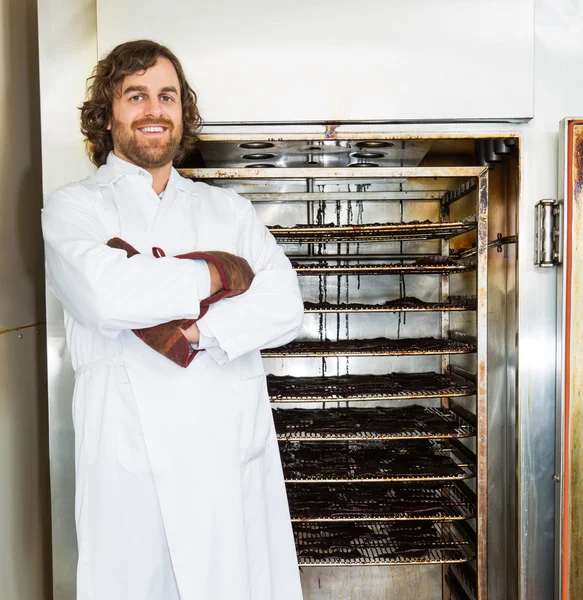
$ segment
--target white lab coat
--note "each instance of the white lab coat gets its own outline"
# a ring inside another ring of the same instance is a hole
[[[73,410],[76,445],[76,516],[78,543],[77,599],[82,600],[301,600],[301,587],[280,460],[259,349],[291,342],[301,327],[303,308],[296,276],[285,256],[256,215],[250,203],[234,192],[183,179],[174,169],[161,201],[152,189],[149,173],[112,155],[94,176],[60,189],[49,197],[42,215],[49,285],[63,304],[67,338],[76,375]],[[247,293],[215,303],[199,324],[209,347],[184,370],[145,345],[131,330],[181,318],[197,318],[200,300],[209,295],[208,267],[199,261],[175,259],[171,256],[197,250],[222,250],[247,258],[256,276]],[[124,251],[109,248],[105,242],[118,235],[142,254],[128,260]],[[152,247],[162,247],[167,258],[153,258]]]

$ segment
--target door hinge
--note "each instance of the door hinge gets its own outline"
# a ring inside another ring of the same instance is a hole
[[[548,199],[540,201],[535,207],[535,254],[534,261],[536,266],[545,267],[557,266],[562,264],[562,218],[563,202]]]

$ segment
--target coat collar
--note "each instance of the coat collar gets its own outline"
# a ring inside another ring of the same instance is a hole
[[[98,170],[95,176],[99,185],[103,186],[107,186],[111,185],[122,177],[136,175],[144,178],[151,187],[152,181],[152,176],[148,171],[139,166],[124,160],[118,157],[111,151],[107,158],[106,164],[102,165]],[[173,166],[165,192],[174,187],[193,195],[198,195],[189,187],[190,181],[182,178]]]

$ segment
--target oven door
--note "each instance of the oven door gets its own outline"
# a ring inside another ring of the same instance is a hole
[[[558,208],[560,228],[564,233],[560,248],[558,280],[558,305],[557,446],[557,463],[555,481],[557,486],[556,519],[556,578],[557,598],[572,599],[583,597],[583,506],[581,499],[583,495],[583,446],[581,442],[581,423],[583,407],[583,312],[583,254],[582,250],[583,228],[583,118],[569,118],[561,122]]]

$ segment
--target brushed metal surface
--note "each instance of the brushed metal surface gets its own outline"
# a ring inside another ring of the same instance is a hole
[[[99,0],[99,55],[127,40],[149,38],[168,44],[182,61],[200,97],[201,113],[206,122],[258,122],[447,120],[530,118],[533,114],[532,78],[533,74],[534,0],[476,0],[472,2],[419,0],[398,3],[363,0],[357,4],[332,0],[296,0],[293,5],[262,0],[216,0],[211,3],[175,0],[173,10],[163,11],[155,0]]]
[[[50,521],[47,443],[47,429],[45,328],[40,326],[25,328],[0,335],[0,437],[0,476],[2,483],[2,499],[0,503],[0,567],[1,595],[3,599],[12,600],[46,598],[50,591]]]
[[[30,0],[13,3],[3,0],[0,30],[3,39],[8,40],[0,52],[0,61],[3,66],[0,70],[0,137],[3,149],[0,164],[0,180],[2,184],[2,198],[0,202],[0,296],[0,330],[37,322],[44,321],[44,261],[39,214],[42,205],[40,159],[40,130],[35,8],[35,2]]]
[[[341,567],[321,568],[315,567],[303,568],[301,572],[302,588],[305,600],[378,600],[415,598],[419,600],[442,600],[440,584],[441,570],[440,564],[427,566],[365,567]]]

